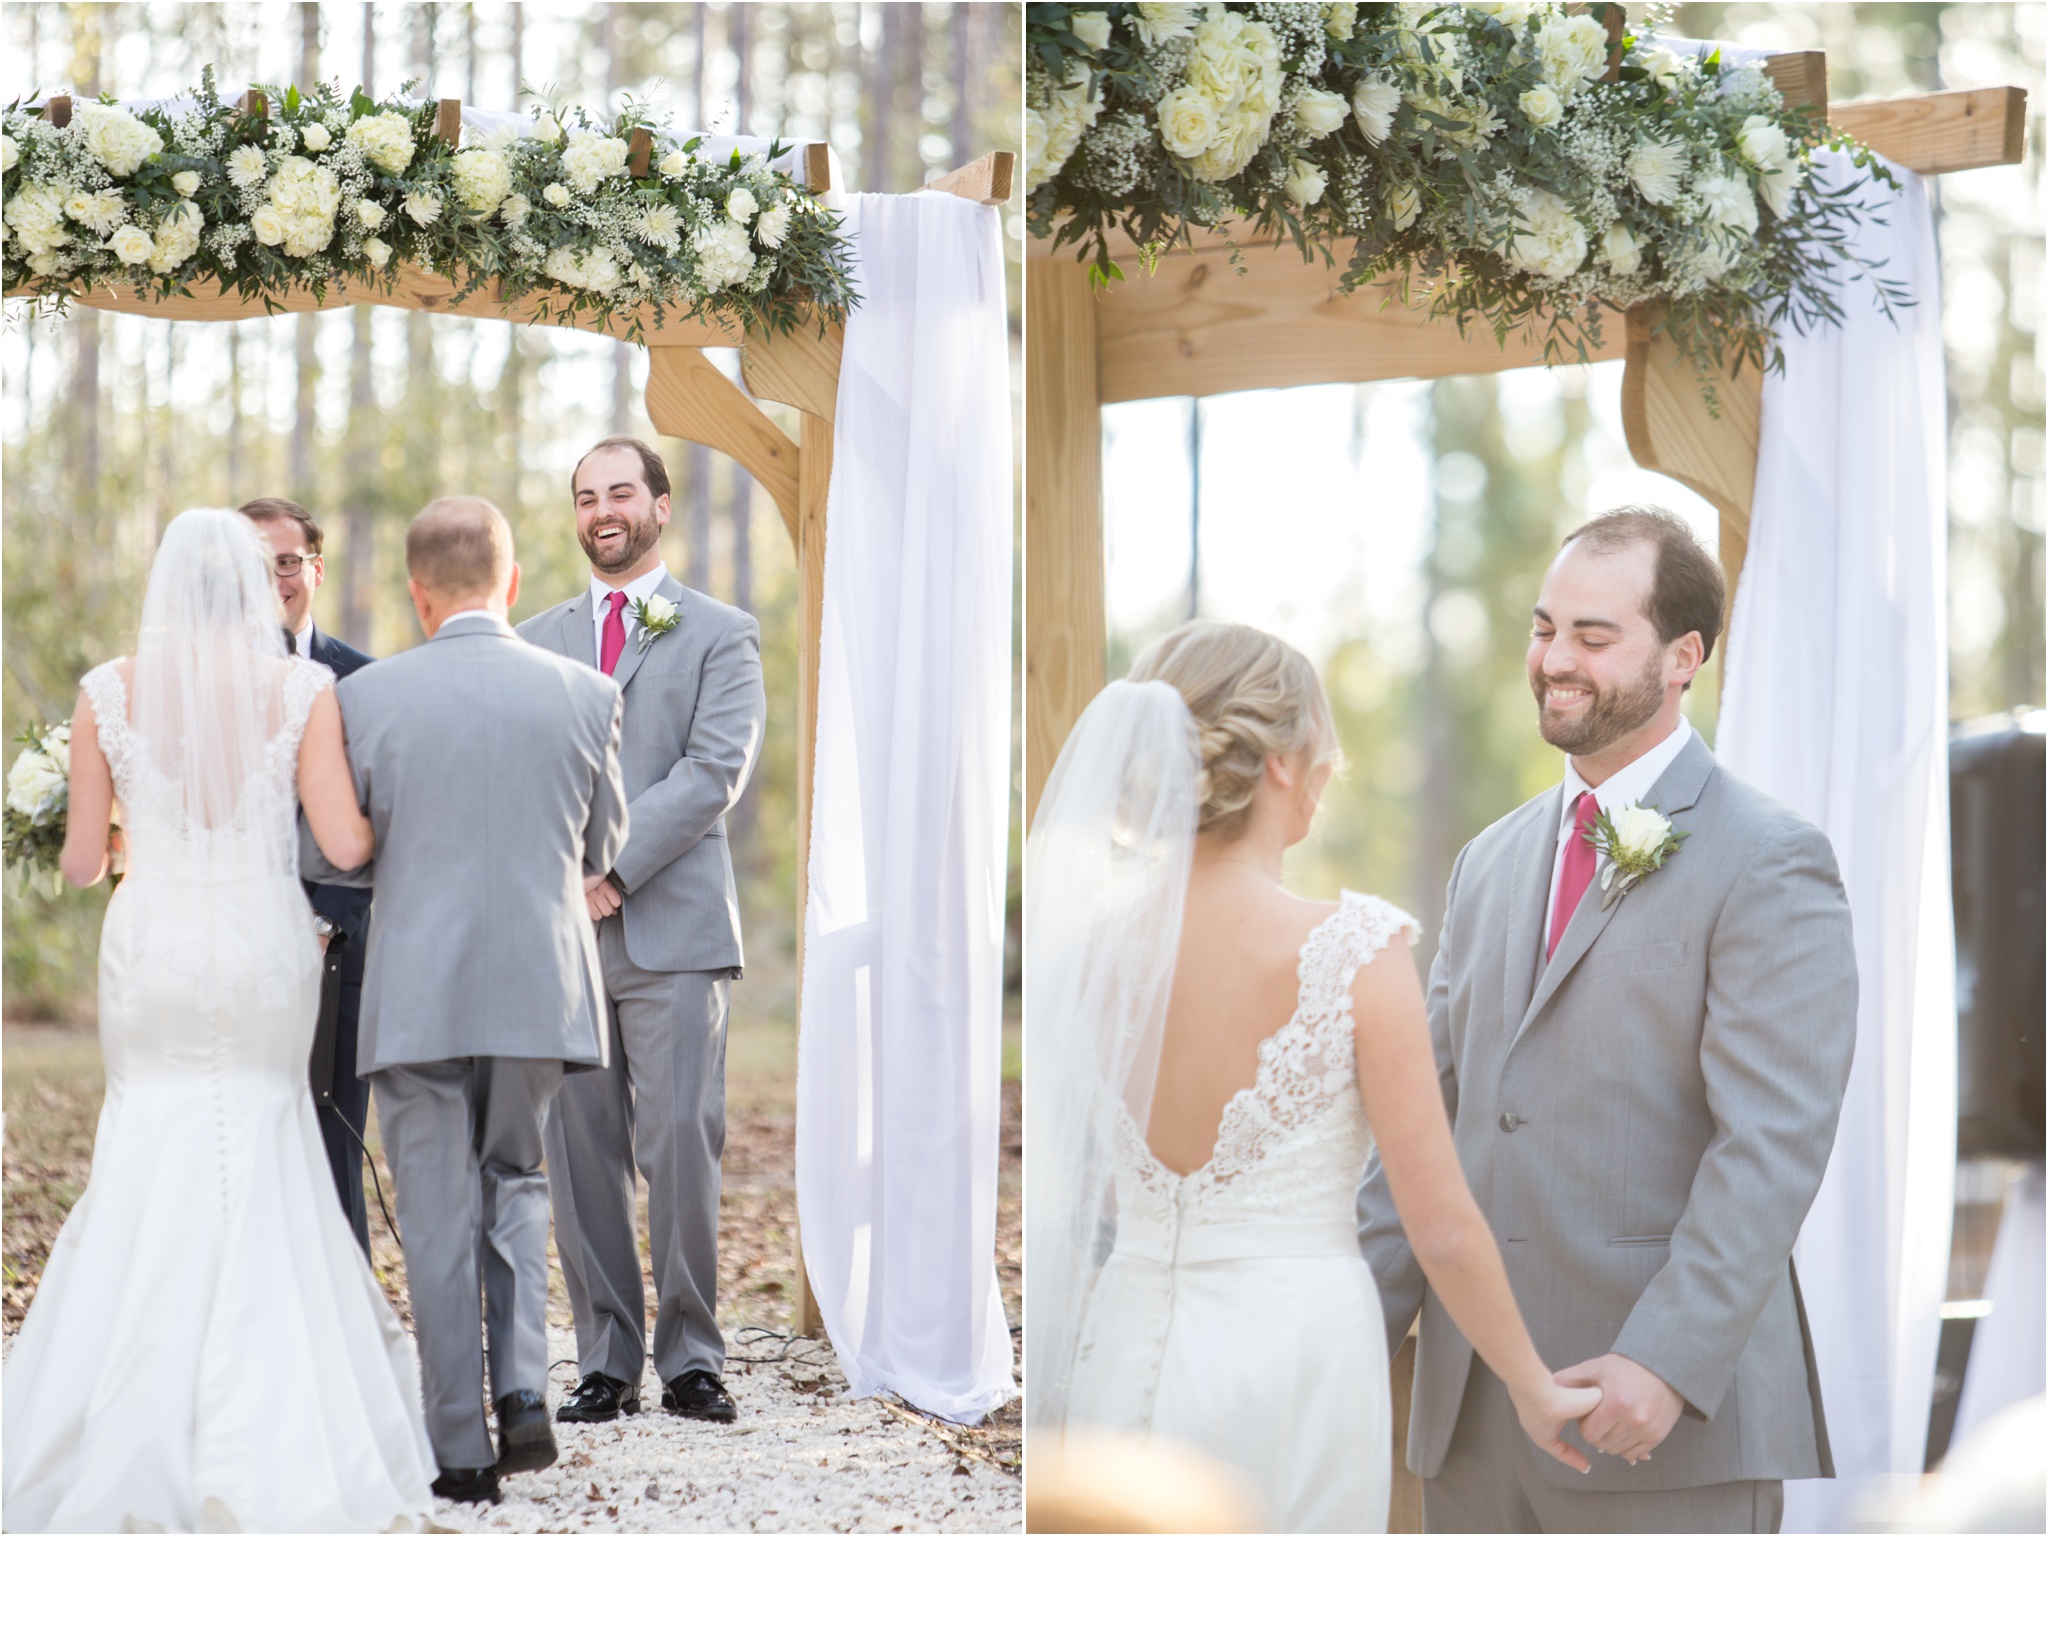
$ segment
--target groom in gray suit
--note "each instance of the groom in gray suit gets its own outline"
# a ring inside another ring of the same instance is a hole
[[[546,1140],[557,1244],[576,1327],[581,1383],[557,1412],[563,1422],[598,1422],[637,1412],[648,1349],[636,1209],[635,1162],[647,1181],[650,1240],[657,1305],[652,1354],[666,1409],[693,1418],[730,1423],[737,1411],[721,1380],[725,1352],[715,1308],[729,982],[742,973],[741,927],[725,824],[760,754],[766,708],[754,617],[682,586],[663,567],[658,540],[670,514],[670,481],[660,455],[636,438],[611,437],[592,447],[571,474],[578,538],[593,570],[588,590],[519,626],[527,642],[617,683],[625,706],[621,756],[632,831],[623,852],[587,895],[603,971],[606,1065],[569,1077],[547,1117]]]
[[[316,880],[374,887],[358,1047],[392,1168],[417,1338],[428,1436],[440,1469],[433,1490],[449,1500],[496,1500],[498,1474],[544,1468],[557,1456],[545,1403],[548,1204],[540,1123],[565,1071],[605,1062],[604,1000],[585,896],[620,856],[628,825],[619,761],[620,693],[601,675],[519,642],[505,619],[520,578],[506,521],[486,500],[436,500],[413,521],[406,537],[408,584],[427,642],[344,679],[337,689],[359,799],[376,832],[373,864],[346,876],[326,864],[301,819],[301,870]],[[485,1411],[478,1286],[500,1442],[495,1461]]]
[[[1464,1171],[1493,1228],[1531,1335],[1564,1384],[1600,1386],[1604,1400],[1575,1433],[1594,1458],[1587,1477],[1536,1454],[1502,1389],[1425,1285],[1376,1159],[1359,1190],[1360,1245],[1380,1284],[1391,1348],[1421,1316],[1407,1466],[1424,1479],[1424,1527],[1431,1532],[1775,1532],[1785,1479],[1832,1475],[1824,1413],[1791,1250],[1828,1162],[1853,1051],[1858,988],[1849,913],[1829,842],[1814,826],[1726,773],[1680,714],[1680,699],[1720,634],[1725,591],[1718,566],[1672,513],[1643,507],[1599,516],[1568,538],[1546,577],[1534,616],[1527,668],[1545,740],[1569,754],[1564,782],[1488,828],[1465,848],[1452,870],[1428,1000],[1439,1074]],[[1615,832],[1646,837],[1641,872],[1609,867]]]

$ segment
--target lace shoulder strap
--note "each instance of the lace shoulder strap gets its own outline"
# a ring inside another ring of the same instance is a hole
[[[333,673],[325,666],[304,657],[291,659],[282,684],[282,722],[272,745],[274,753],[285,766],[295,765],[297,753],[314,701],[321,692],[331,689],[335,683]]]
[[[112,660],[93,668],[81,678],[81,689],[92,704],[100,747],[116,779],[123,777],[128,769],[134,738],[133,728],[128,718],[128,689],[120,671],[120,660]]]
[[[1373,960],[1400,933],[1412,947],[1421,931],[1415,918],[1377,896],[1341,891],[1338,909],[1314,930],[1304,945],[1301,960],[1301,1012],[1307,1017],[1350,1012],[1350,991],[1359,970]]]

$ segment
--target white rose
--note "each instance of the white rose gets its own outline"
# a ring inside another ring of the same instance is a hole
[[[676,604],[655,592],[644,599],[642,624],[650,628],[664,626],[672,622],[676,613]]]
[[[265,157],[261,149],[251,145],[244,145],[235,149],[227,161],[226,170],[229,181],[238,188],[249,188],[263,181],[267,169]]]
[[[553,145],[560,142],[563,136],[563,128],[550,112],[543,111],[536,119],[533,135],[536,140],[544,144]]]
[[[512,194],[505,199],[500,209],[500,217],[507,227],[517,229],[531,208],[530,200],[523,194]]]
[[[1353,88],[1351,102],[1354,117],[1362,135],[1368,143],[1376,146],[1385,142],[1391,131],[1393,119],[1401,104],[1402,95],[1399,89],[1388,82],[1367,78],[1358,81]]]
[[[736,223],[726,222],[713,225],[698,235],[694,247],[697,253],[699,277],[707,293],[744,282],[755,271],[756,259],[749,243],[746,229]]]
[[[1168,151],[1184,158],[1195,158],[1207,151],[1215,142],[1219,133],[1216,110],[1207,98],[1190,86],[1182,86],[1161,99],[1157,109],[1160,137]]]
[[[1642,68],[1658,83],[1668,88],[1677,84],[1685,76],[1687,61],[1663,46],[1652,46],[1638,51],[1635,60],[1636,65]]]
[[[156,250],[151,235],[138,226],[132,224],[118,230],[109,242],[110,246],[117,258],[127,265],[138,266],[147,263]]]
[[[1634,276],[1641,268],[1641,245],[1631,229],[1624,223],[1616,222],[1605,234],[1602,244],[1602,259],[1613,272],[1621,276]]]
[[[190,170],[184,170],[175,174],[172,179],[176,191],[185,198],[190,199],[196,194],[202,180],[200,173]]]
[[[189,203],[180,203],[167,212],[155,235],[155,250],[149,262],[152,271],[162,274],[170,273],[196,253],[201,243],[203,219],[197,207]]]
[[[477,216],[487,216],[494,212],[509,194],[512,181],[510,165],[502,152],[487,148],[471,148],[457,153],[451,167],[455,189],[463,204]]]
[[[33,818],[44,802],[65,789],[67,778],[51,758],[37,747],[31,746],[20,753],[7,776],[6,804],[16,811]]]
[[[1037,108],[1027,107],[1024,117],[1024,152],[1028,188],[1034,188],[1047,179],[1045,163],[1048,133],[1044,113]]]
[[[312,121],[301,129],[301,139],[308,152],[316,154],[326,151],[331,144],[332,134],[324,124]]]
[[[1311,89],[1303,92],[1296,101],[1294,115],[1297,126],[1308,135],[1319,138],[1331,134],[1341,127],[1350,112],[1348,101],[1335,93]]]
[[[1695,183],[1694,194],[1705,204],[1707,221],[1715,227],[1754,235],[1759,225],[1755,196],[1746,177],[1724,171],[1700,179]]]
[[[785,241],[792,214],[789,204],[784,202],[761,214],[754,223],[754,235],[757,243],[766,248],[773,249],[781,247]]]
[[[1403,231],[1413,223],[1419,213],[1420,202],[1418,190],[1413,184],[1403,183],[1392,189],[1388,197],[1388,207],[1392,213],[1392,225],[1396,231]]]
[[[386,266],[392,254],[391,246],[381,239],[373,238],[365,242],[364,251],[373,266],[380,270]]]
[[[348,129],[348,138],[378,168],[393,176],[403,172],[412,161],[415,145],[409,121],[401,114],[387,113],[365,116],[352,122]]]
[[[1637,145],[1627,164],[1628,175],[1639,193],[1651,204],[1668,205],[1678,198],[1687,168],[1684,150],[1679,142],[1646,141]]]
[[[365,229],[373,232],[380,227],[385,220],[388,213],[384,207],[372,200],[362,199],[357,202],[356,213],[359,224]]]
[[[1796,169],[1787,167],[1764,173],[1757,178],[1757,192],[1774,217],[1782,218],[1787,214],[1798,179]]]
[[[1326,173],[1305,159],[1296,159],[1292,164],[1284,186],[1287,195],[1297,206],[1305,208],[1318,202],[1324,194],[1327,184]]]
[[[19,160],[19,148],[15,138],[0,132],[0,174],[13,169]]]
[[[1519,97],[1519,107],[1531,124],[1539,128],[1547,127],[1555,123],[1563,114],[1563,103],[1556,90],[1547,84],[1539,84]]]
[[[743,187],[736,187],[729,195],[726,204],[726,213],[731,220],[743,224],[750,222],[760,207],[751,191]]]
[[[1777,169],[1785,165],[1789,156],[1789,143],[1785,132],[1773,121],[1763,115],[1752,115],[1745,120],[1738,133],[1737,142],[1738,150],[1748,163],[1759,170]]]
[[[403,208],[405,213],[421,227],[430,226],[441,216],[443,207],[440,198],[432,193],[417,191],[407,195]]]
[[[1606,70],[1609,45],[1604,25],[1592,17],[1585,15],[1553,17],[1542,24],[1535,37],[1535,51],[1545,80],[1557,88],[1567,99],[1585,84],[1601,77]]]
[[[1149,48],[1155,48],[1165,41],[1186,36],[1193,32],[1201,7],[1197,4],[1146,3],[1141,0],[1136,7],[1132,23],[1142,42]]]
[[[1533,0],[1506,0],[1506,3],[1468,3],[1464,8],[1471,12],[1492,17],[1513,31],[1519,32],[1523,24],[1537,8]]]
[[[1637,805],[1631,805],[1609,815],[1620,849],[1645,860],[1660,850],[1672,832],[1671,820],[1653,809]]]
[[[678,148],[672,150],[663,157],[658,167],[660,175],[672,179],[681,177],[687,171],[690,161],[690,156]]]
[[[280,212],[268,205],[253,213],[250,224],[257,241],[267,246],[276,246],[282,244],[286,235],[286,224]]]
[[[1092,52],[1099,53],[1108,47],[1111,35],[1111,23],[1107,13],[1099,11],[1071,12],[1069,19],[1069,28]]]
[[[1544,190],[1532,190],[1530,202],[1524,211],[1525,231],[1517,234],[1505,259],[1512,266],[1533,275],[1557,279],[1568,277],[1584,263],[1588,248],[1587,234],[1564,201]]]
[[[543,189],[542,196],[545,203],[557,209],[569,206],[573,201],[573,196],[568,188],[560,183],[551,183]]]
[[[127,203],[118,189],[105,189],[94,192],[81,192],[72,196],[65,204],[65,214],[97,236],[104,236],[127,219]]]
[[[1334,3],[1323,5],[1325,32],[1328,37],[1340,41],[1347,41],[1354,37],[1356,26],[1357,5],[1353,3]]]

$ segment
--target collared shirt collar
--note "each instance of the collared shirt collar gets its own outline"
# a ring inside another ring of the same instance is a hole
[[[665,564],[657,562],[656,567],[624,586],[611,586],[593,576],[591,580],[591,602],[595,648],[598,663],[602,666],[603,628],[609,612],[608,597],[615,591],[625,591],[627,600],[622,609],[623,620],[629,626],[637,624],[633,610],[634,603],[655,595],[667,573]]]
[[[484,621],[500,629],[510,629],[509,623],[488,609],[469,609],[452,614],[442,621],[440,628],[444,630],[460,621]]]
[[[1574,809],[1581,795],[1592,789],[1601,812],[1607,813],[1644,801],[1656,783],[1675,760],[1693,734],[1689,723],[1682,714],[1675,729],[1661,742],[1612,775],[1596,790],[1586,783],[1571,758],[1567,757],[1559,834],[1569,833]]]

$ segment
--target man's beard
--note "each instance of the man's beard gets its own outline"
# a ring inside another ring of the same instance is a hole
[[[1655,652],[1635,683],[1602,690],[1583,675],[1549,679],[1540,673],[1531,681],[1539,706],[1539,731],[1550,745],[1572,755],[1595,754],[1651,721],[1665,702],[1665,687],[1661,677],[1661,654]],[[1550,685],[1571,685],[1585,688],[1591,696],[1590,704],[1575,721],[1552,721],[1544,707]]]
[[[655,544],[659,536],[659,525],[651,518],[639,519],[605,517],[594,521],[587,530],[578,530],[579,543],[591,564],[602,572],[615,572],[638,559]],[[598,528],[622,522],[626,532],[607,549],[599,544],[595,538]]]

